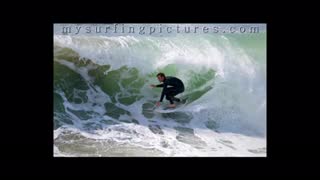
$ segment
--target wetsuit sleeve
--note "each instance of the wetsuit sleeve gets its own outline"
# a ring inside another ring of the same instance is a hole
[[[163,84],[160,84],[156,85],[156,87],[163,87],[165,85]]]
[[[161,103],[164,97],[164,93],[165,94],[167,88],[167,84],[165,83],[161,84],[163,85],[163,88],[160,99],[160,101]]]

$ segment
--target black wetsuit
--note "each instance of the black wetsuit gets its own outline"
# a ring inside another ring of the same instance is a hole
[[[170,104],[173,104],[173,101],[180,101],[180,99],[173,97],[176,95],[180,93],[184,92],[184,86],[183,82],[179,79],[175,77],[167,76],[166,77],[162,84],[156,85],[156,87],[163,87],[163,90],[161,95],[160,102],[162,102],[164,95],[166,95],[166,99],[170,101]],[[173,87],[168,87],[168,86],[172,86]]]

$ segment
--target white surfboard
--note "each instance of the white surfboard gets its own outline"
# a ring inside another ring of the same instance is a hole
[[[158,107],[154,109],[154,112],[161,113],[170,113],[178,111],[181,111],[186,104],[185,103],[186,101],[185,100],[183,101],[180,103],[179,102],[175,108],[170,108],[166,106],[168,105]]]

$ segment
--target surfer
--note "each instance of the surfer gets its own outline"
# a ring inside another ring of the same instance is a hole
[[[179,79],[175,77],[169,76],[165,76],[165,74],[163,73],[158,73],[157,76],[158,80],[163,83],[162,84],[154,85],[149,85],[153,88],[158,87],[163,87],[163,89],[161,95],[160,100],[161,101],[156,102],[156,106],[160,106],[160,102],[162,102],[164,95],[166,95],[166,98],[169,102],[170,100],[170,105],[167,107],[174,108],[177,106],[172,102],[175,101],[180,102],[180,99],[175,97],[177,94],[184,92],[184,86],[183,82]],[[171,87],[168,87],[169,86]]]

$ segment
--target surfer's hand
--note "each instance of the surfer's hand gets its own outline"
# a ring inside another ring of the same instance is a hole
[[[155,88],[156,86],[152,84],[150,86],[151,88]]]
[[[157,107],[160,106],[160,102],[156,102],[156,105]]]

